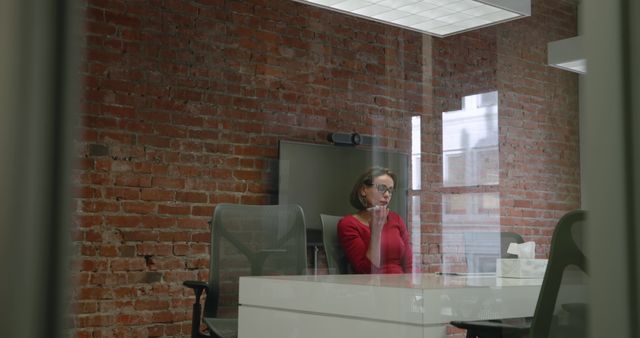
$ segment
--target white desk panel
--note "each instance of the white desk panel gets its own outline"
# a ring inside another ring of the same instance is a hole
[[[262,337],[314,337],[310,333],[320,329],[318,336],[328,337],[326,330],[336,330],[336,337],[389,337],[390,331],[394,337],[442,337],[447,323],[453,320],[473,320],[532,316],[540,289],[541,279],[509,279],[492,276],[453,276],[429,274],[406,274],[402,275],[338,275],[241,277],[239,303],[240,338],[254,337],[258,332]],[[307,335],[298,336],[297,331]]]
[[[325,315],[321,314],[296,311],[289,311],[266,308],[240,306],[239,313],[240,322],[239,329],[239,337],[296,338],[325,338],[329,337],[338,338],[342,337],[349,338],[387,338],[391,337],[404,338],[423,338],[424,327],[420,325],[350,317]],[[438,336],[443,336],[445,327],[428,328],[438,330]],[[249,321],[250,325],[246,325],[242,321]]]
[[[298,276],[286,278],[280,277],[252,278],[240,278],[240,287],[239,303],[243,306],[255,306],[334,315],[393,321],[397,322],[421,325],[423,320],[421,310],[422,289],[406,287],[381,286],[376,279],[363,278],[359,275],[348,281],[338,275],[330,277],[326,276]]]

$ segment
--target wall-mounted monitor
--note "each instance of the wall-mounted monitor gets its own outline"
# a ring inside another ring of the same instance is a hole
[[[355,182],[359,176],[370,167],[375,165],[390,168],[397,176],[396,189],[392,197],[389,208],[403,217],[407,221],[408,170],[409,162],[409,156],[402,153],[370,148],[349,146],[323,145],[288,141],[279,141],[279,204],[286,204],[296,203],[301,205],[305,214],[306,224],[309,229],[321,229],[320,214],[344,215],[356,212],[349,202],[349,196]]]

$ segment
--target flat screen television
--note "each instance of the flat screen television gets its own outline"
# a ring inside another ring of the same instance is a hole
[[[407,209],[409,155],[401,153],[364,147],[327,145],[305,143],[280,140],[279,145],[279,184],[278,200],[279,204],[300,204],[304,211],[307,228],[321,230],[320,213],[343,216],[357,211],[349,204],[349,196],[355,182],[360,175],[370,167],[375,165],[390,168],[397,176],[397,180],[389,208],[407,220]]]

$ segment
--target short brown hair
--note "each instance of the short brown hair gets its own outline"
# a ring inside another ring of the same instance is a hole
[[[366,202],[361,199],[360,190],[364,185],[368,187],[373,185],[373,180],[377,177],[384,175],[390,176],[396,185],[396,176],[390,169],[382,167],[374,166],[369,169],[360,176],[357,180],[353,187],[352,191],[350,195],[350,204],[358,210],[363,210],[367,208]]]

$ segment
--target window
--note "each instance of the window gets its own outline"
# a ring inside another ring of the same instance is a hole
[[[498,232],[500,228],[499,162],[498,103],[497,91],[463,97],[461,110],[445,112],[442,115],[443,136],[442,149],[442,221],[443,261],[445,265],[442,271],[466,271],[465,246],[465,233],[484,232]]]
[[[469,96],[463,99],[462,110],[443,112],[443,185],[447,187],[489,185],[495,185],[499,184],[498,120],[497,91]]]

